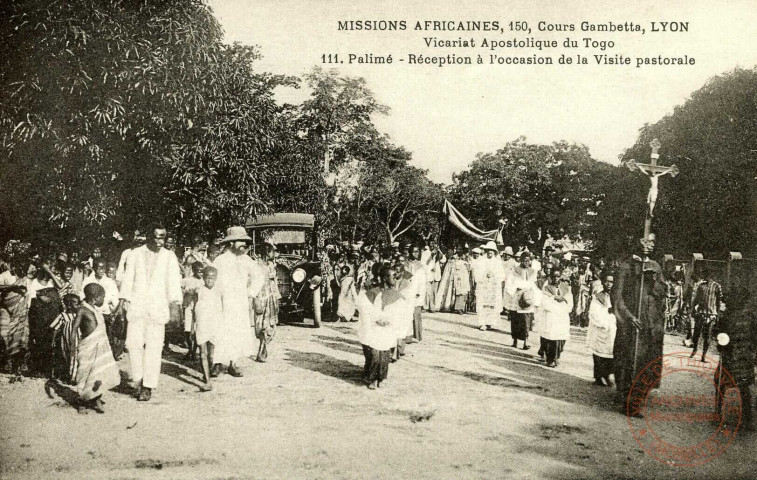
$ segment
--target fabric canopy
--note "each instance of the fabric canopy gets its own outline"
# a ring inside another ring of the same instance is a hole
[[[471,237],[483,242],[492,241],[502,244],[502,239],[500,230],[483,231],[474,225],[457,210],[449,201],[445,200],[442,212],[447,215],[448,220],[462,232]]]

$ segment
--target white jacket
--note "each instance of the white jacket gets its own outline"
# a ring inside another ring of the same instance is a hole
[[[174,253],[162,248],[155,254],[149,250],[146,244],[133,250],[128,259],[121,286],[119,297],[130,302],[129,311],[130,318],[145,318],[160,324],[167,324],[170,316],[169,304],[173,302],[182,303],[181,274],[178,261]],[[147,259],[151,255],[156,255],[155,263],[148,278]]]

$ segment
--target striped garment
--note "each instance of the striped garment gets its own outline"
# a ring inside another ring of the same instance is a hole
[[[96,308],[83,301],[82,307],[91,311],[95,316],[97,323],[95,330],[88,336],[79,341],[77,353],[78,367],[76,374],[77,391],[81,399],[86,401],[94,399],[102,395],[105,391],[120,385],[120,375],[118,367],[114,359],[108,340],[103,316]]]
[[[693,304],[697,307],[700,314],[707,315],[718,315],[722,294],[721,286],[717,282],[711,281],[703,281],[698,287],[696,291]]]
[[[74,327],[75,314],[63,312],[54,320],[50,327],[57,332],[54,338],[61,336],[61,352],[68,367],[69,378],[75,381],[78,363],[76,354],[79,342],[79,332]],[[55,349],[55,341],[53,347]]]

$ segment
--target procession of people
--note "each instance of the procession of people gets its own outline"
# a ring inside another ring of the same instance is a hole
[[[703,363],[714,330],[724,328],[718,319],[725,307],[721,287],[706,269],[686,302],[669,302],[670,284],[678,278],[675,271],[665,274],[658,263],[640,251],[626,259],[596,259],[555,248],[553,242],[545,243],[538,254],[489,241],[478,246],[450,248],[445,255],[437,245],[330,243],[321,256],[326,303],[333,315],[331,321],[356,322],[356,334],[365,355],[363,379],[370,390],[386,386],[390,363],[399,361],[423,339],[423,315],[434,312],[475,315],[475,326],[482,331],[496,330],[509,332],[513,348],[528,350],[538,344],[535,358],[550,368],[558,368],[566,343],[571,340],[571,328],[586,328],[586,349],[592,356],[594,385],[617,387],[616,399],[622,412],[636,416],[625,407],[630,385],[645,365],[660,361],[669,308],[692,311],[693,358],[701,341]],[[6,255],[0,275],[0,331],[4,371],[45,376],[75,384],[80,397],[79,411],[103,411],[102,394],[120,383],[113,373],[116,360],[128,354],[128,383],[138,401],[149,401],[159,385],[162,360],[173,342],[187,349],[186,356],[202,375],[201,393],[212,390],[212,379],[224,373],[232,377],[245,376],[239,362],[246,357],[265,364],[279,319],[278,254],[276,246],[267,242],[258,256],[249,252],[252,240],[243,226],[228,227],[225,236],[211,243],[196,235],[183,255],[177,256],[175,238],[159,223],[134,233],[132,247],[121,252],[118,262],[109,262],[98,247],[88,256],[77,251],[51,257],[23,254]]]

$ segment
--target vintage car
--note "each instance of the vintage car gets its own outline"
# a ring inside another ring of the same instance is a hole
[[[279,322],[302,322],[307,318],[312,318],[315,328],[319,328],[321,323],[325,284],[321,270],[322,266],[317,254],[313,215],[300,213],[278,213],[273,215],[263,216],[248,220],[245,225],[253,241],[253,254],[262,256],[264,243],[271,242],[277,247],[276,271],[278,287],[281,294]]]

